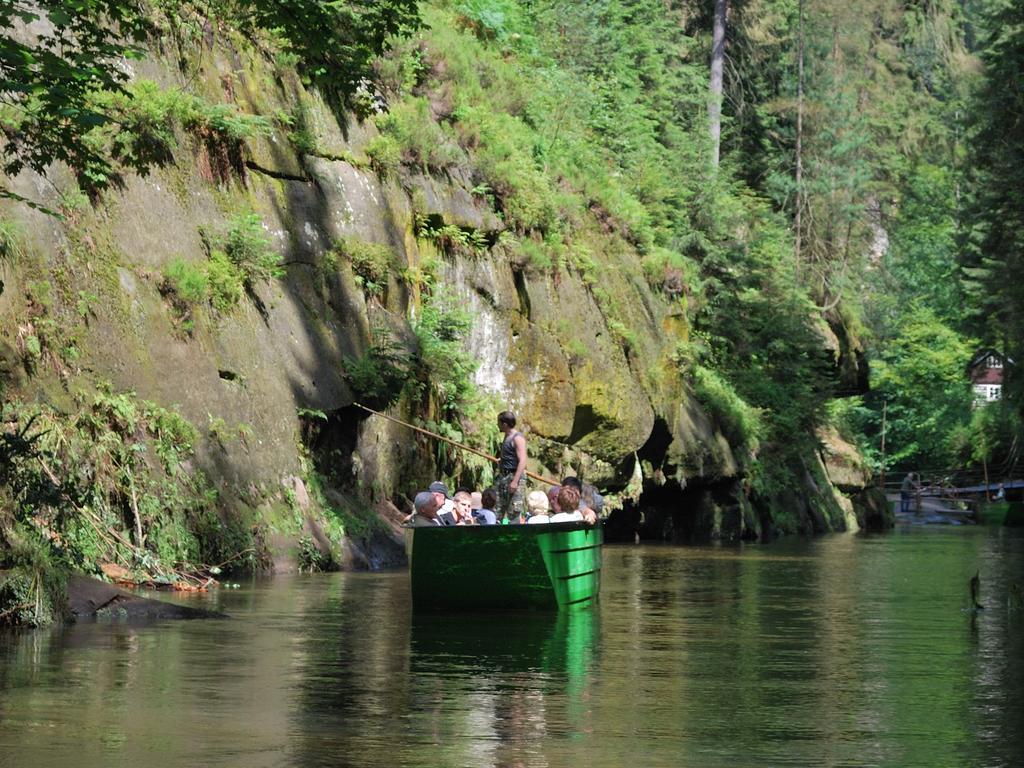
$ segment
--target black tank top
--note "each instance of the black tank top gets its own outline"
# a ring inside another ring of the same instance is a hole
[[[514,438],[522,433],[516,431],[512,431],[501,444],[499,455],[499,469],[502,475],[513,474],[518,466],[518,458]]]

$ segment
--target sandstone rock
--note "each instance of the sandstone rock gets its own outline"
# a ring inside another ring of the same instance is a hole
[[[871,475],[855,446],[843,439],[834,427],[821,427],[816,435],[821,443],[821,455],[828,477],[835,486],[846,493],[856,493],[862,490],[870,483]]]
[[[310,498],[304,482],[301,478],[294,476],[290,478],[291,486],[294,492],[296,501],[300,510],[305,511],[309,509],[310,505]]]
[[[145,598],[101,581],[83,575],[74,575],[69,578],[67,588],[69,612],[73,619],[80,621],[99,617],[133,619],[177,619],[228,618],[225,614],[191,606],[186,606]]]
[[[473,195],[465,169],[432,178],[406,169],[402,179],[382,179],[366,167],[364,147],[377,133],[372,124],[335,112],[295,80],[280,90],[264,89],[269,65],[257,57],[236,61],[237,53],[215,50],[198,86],[224,101],[291,113],[300,103],[319,146],[300,158],[280,133],[248,143],[250,163],[263,170],[212,184],[183,145],[174,164],[142,178],[129,177],[123,191],[63,222],[3,203],[24,227],[44,269],[63,262],[72,250],[89,268],[75,271],[75,279],[92,279],[101,295],[98,315],[80,330],[82,381],[110,380],[114,387],[177,408],[202,432],[195,464],[215,478],[222,503],[267,512],[288,482],[302,511],[318,514],[301,478],[299,407],[335,415],[336,445],[359,460],[352,490],[389,520],[384,500],[434,478],[433,446],[391,422],[346,412],[354,397],[344,373],[347,361],[361,357],[386,332],[409,350],[415,343],[410,325],[426,287],[413,277],[429,255],[437,262],[438,283],[446,284],[475,320],[467,345],[479,363],[474,382],[487,393],[516,410],[531,431],[532,460],[561,476],[571,470],[598,484],[622,488],[630,479],[634,452],[652,469],[644,486],[689,491],[705,533],[725,538],[755,535],[761,530],[740,482],[747,464],[688,391],[672,359],[677,344],[690,338],[684,296],[651,289],[642,277],[641,254],[627,240],[597,226],[580,225],[560,262],[542,270],[511,259],[504,246],[477,253],[445,254],[415,237],[414,213],[435,215],[447,223],[496,235],[504,225],[487,202]],[[256,287],[236,309],[216,315],[204,307],[192,333],[184,333],[159,289],[163,271],[177,258],[198,266],[209,258],[202,233],[223,233],[231,217],[250,210],[258,214],[287,274]],[[344,237],[392,247],[397,265],[384,296],[365,294],[345,260],[326,270],[324,256]],[[845,382],[864,379],[859,347],[841,323],[830,318],[821,335]],[[867,482],[851,447],[829,436],[826,441],[828,479],[851,494]],[[0,379],[30,398],[47,389],[63,393],[64,381],[26,379],[15,348],[0,340]],[[352,566],[398,561],[394,530],[346,545]],[[3,264],[0,325],[16,329],[22,305],[14,300],[27,276]],[[11,190],[57,207],[57,194],[38,177],[25,172],[12,182]],[[156,59],[132,63],[140,75],[169,86],[180,74]],[[250,437],[220,442],[202,429],[216,419]],[[421,416],[424,399],[408,395],[393,407],[398,416]],[[813,477],[807,488],[825,498],[832,493]],[[68,171],[56,168],[52,179],[70,189]],[[827,515],[818,514],[820,526],[834,526]]]

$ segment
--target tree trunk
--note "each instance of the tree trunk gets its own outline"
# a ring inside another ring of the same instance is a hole
[[[714,15],[710,70],[709,102],[708,107],[710,137],[712,146],[712,165],[716,170],[719,166],[720,152],[721,120],[723,93],[723,78],[724,54],[728,0],[714,0]]]
[[[800,0],[798,8],[798,37],[797,41],[798,55],[797,102],[796,158],[795,181],[795,258],[797,269],[800,269],[802,242],[802,209],[803,205],[802,182],[802,151],[804,103],[803,99],[804,77],[803,0]]]

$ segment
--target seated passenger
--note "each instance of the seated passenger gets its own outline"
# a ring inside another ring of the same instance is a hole
[[[582,482],[576,476],[569,476],[563,479],[563,489],[570,488],[576,491],[579,498],[577,504],[572,507],[567,507],[560,502],[562,510],[578,509],[586,522],[593,524],[597,521],[599,512],[605,502],[594,486],[588,485],[585,492]],[[586,494],[593,502],[593,506],[584,498]]]
[[[560,507],[558,506],[557,497],[561,488],[558,484],[548,489],[547,494],[550,509],[554,513],[560,513],[561,511]]]
[[[493,488],[488,488],[481,493],[481,505],[479,509],[473,511],[472,514],[479,525],[494,525],[498,522],[494,509],[497,504],[497,491]]]
[[[443,524],[438,518],[438,505],[434,494],[428,491],[424,491],[417,494],[414,500],[414,512],[407,524],[413,527],[439,526]]]
[[[581,521],[585,518],[578,508],[567,512],[559,511],[552,515],[549,522],[562,522]],[[554,509],[561,510],[562,508],[558,501],[563,489],[563,486],[557,486],[549,490],[549,500],[553,494],[555,498],[555,504]],[[574,491],[578,490],[573,487],[570,489]]]
[[[455,525],[457,522],[454,512],[454,504],[451,496],[445,484],[439,481],[433,481],[427,489],[434,495],[438,505],[438,515],[442,525]]]
[[[570,513],[562,512],[557,513],[551,516],[549,522],[553,523],[564,522],[576,522],[585,520],[583,514],[577,509]]]
[[[542,491],[536,490],[529,493],[526,501],[527,511],[529,516],[526,522],[532,524],[549,522],[549,518],[548,514],[549,508],[547,494]]]
[[[577,487],[571,484],[562,486],[558,496],[559,507],[564,510],[574,510],[579,513],[584,521],[592,525],[597,522],[597,514],[590,508],[585,506],[581,509],[580,500],[580,493]]]
[[[456,525],[474,525],[476,522],[472,514],[472,501],[471,494],[467,491],[457,491],[453,498],[453,511],[456,522]]]
[[[593,510],[597,517],[601,516],[605,501],[602,495],[600,494],[595,486],[588,484],[584,484],[582,492],[582,496],[585,506]]]

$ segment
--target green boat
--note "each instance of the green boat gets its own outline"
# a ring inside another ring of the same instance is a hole
[[[406,552],[409,560],[413,606],[417,609],[466,611],[520,609],[573,609],[590,606],[599,595],[603,528],[573,521],[569,522],[527,525],[412,527],[406,529]]]

